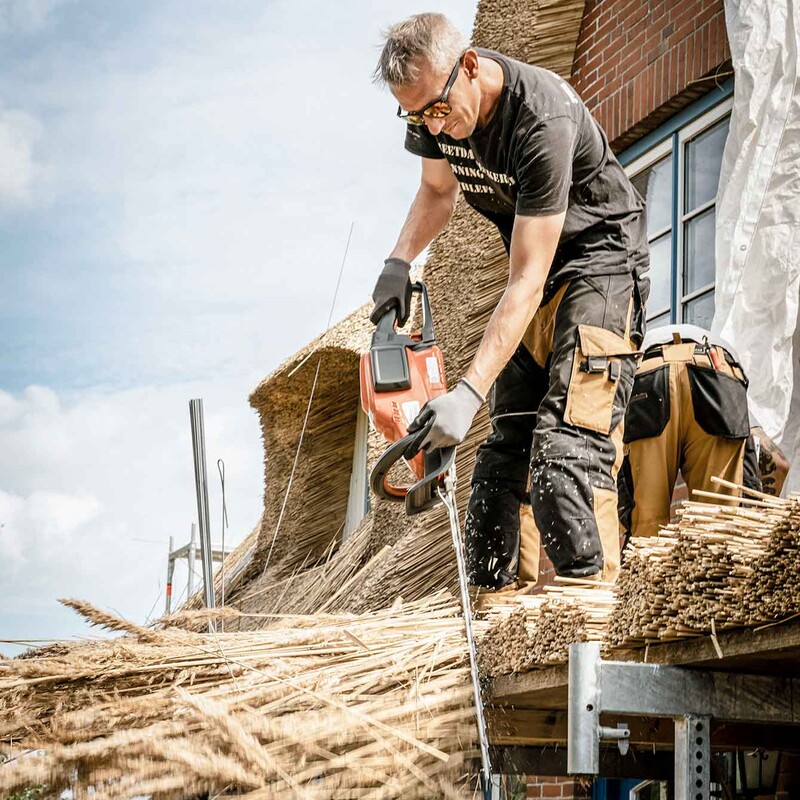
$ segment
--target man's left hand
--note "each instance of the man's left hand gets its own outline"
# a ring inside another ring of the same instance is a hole
[[[453,446],[459,444],[464,440],[474,418],[484,399],[476,389],[463,378],[452,391],[429,401],[408,427],[408,432],[413,433],[421,430],[430,424],[430,429],[421,444],[420,449],[430,450]]]

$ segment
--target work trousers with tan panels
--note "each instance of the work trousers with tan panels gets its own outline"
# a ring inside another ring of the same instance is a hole
[[[538,309],[522,343],[496,380],[490,394],[489,407],[492,432],[477,454],[465,527],[466,550],[471,584],[493,590],[537,582],[540,538],[559,575],[575,577],[601,576],[612,580],[619,569],[620,557],[616,480],[622,457],[622,423],[632,384],[642,332],[642,310],[649,283],[630,274],[579,278],[561,286],[551,300]]]
[[[670,520],[672,495],[679,470],[685,480],[690,498],[694,489],[733,494],[735,490],[712,483],[711,478],[716,476],[737,484],[744,482],[752,488],[760,489],[750,431],[747,404],[747,381],[739,364],[721,347],[687,342],[649,347],[638,368],[625,422],[625,461],[619,477],[619,508],[621,524],[627,536],[652,536]]]

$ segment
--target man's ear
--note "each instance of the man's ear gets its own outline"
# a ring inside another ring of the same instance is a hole
[[[474,79],[477,77],[479,69],[478,53],[472,48],[466,50],[462,58],[462,62],[470,79]]]

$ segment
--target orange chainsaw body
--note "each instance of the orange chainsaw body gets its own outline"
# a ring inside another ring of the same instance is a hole
[[[423,295],[423,330],[409,335],[399,333],[396,329],[395,311],[391,311],[379,321],[369,351],[361,355],[360,371],[361,405],[375,427],[391,444],[408,436],[408,426],[416,417],[426,402],[447,392],[443,355],[434,341],[430,312],[424,287],[417,283]],[[426,474],[424,454],[420,452],[406,462],[419,480]],[[403,499],[407,488],[393,486],[385,480],[382,487],[392,498]]]

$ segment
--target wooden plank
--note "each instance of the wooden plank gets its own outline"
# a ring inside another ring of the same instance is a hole
[[[546,711],[527,709],[488,709],[487,719],[491,744],[497,745],[540,745],[567,744],[567,711]],[[616,715],[602,715],[602,724],[614,728],[620,721],[628,724],[631,734],[630,743],[650,747],[672,747],[674,737],[672,720],[667,719],[623,717]]]
[[[762,672],[787,676],[800,676],[800,621],[793,620],[760,629],[746,628],[718,634],[717,638],[723,657],[719,658],[710,636],[652,645],[648,648],[615,652],[611,656],[612,660],[629,661],[645,661],[649,663],[691,666],[707,666],[715,669],[748,672]]]
[[[528,705],[539,708],[565,708],[567,699],[568,669],[566,664],[528,672],[495,677],[488,686],[488,694],[495,705],[510,703],[518,705]]]
[[[759,629],[747,628],[718,634],[717,639],[724,658],[719,658],[710,637],[700,637],[654,645],[647,648],[612,652],[607,658],[620,661],[637,661],[657,664],[711,668],[717,670],[800,677],[800,619]],[[488,691],[494,705],[501,705],[545,709],[565,709],[567,701],[568,671],[566,664],[529,672],[498,677],[491,681]]]
[[[567,713],[563,711],[544,711],[528,709],[487,709],[487,720],[491,744],[497,747],[528,746],[565,746],[567,739]],[[743,724],[712,721],[712,746],[716,751],[736,748],[761,748],[800,752],[800,726]],[[674,743],[674,720],[661,718],[627,717],[620,715],[602,715],[601,721],[604,726],[615,728],[619,722],[627,724],[631,733],[629,742],[632,748],[639,747],[660,750],[672,750]]]
[[[601,749],[600,760],[600,776],[605,777],[659,780],[671,780],[674,774],[673,754],[665,751],[654,752],[650,750],[631,751],[628,755],[622,756],[616,747]],[[567,750],[562,747],[520,746],[498,748],[496,755],[496,763],[503,774],[515,774],[549,776],[563,776],[567,774]]]

